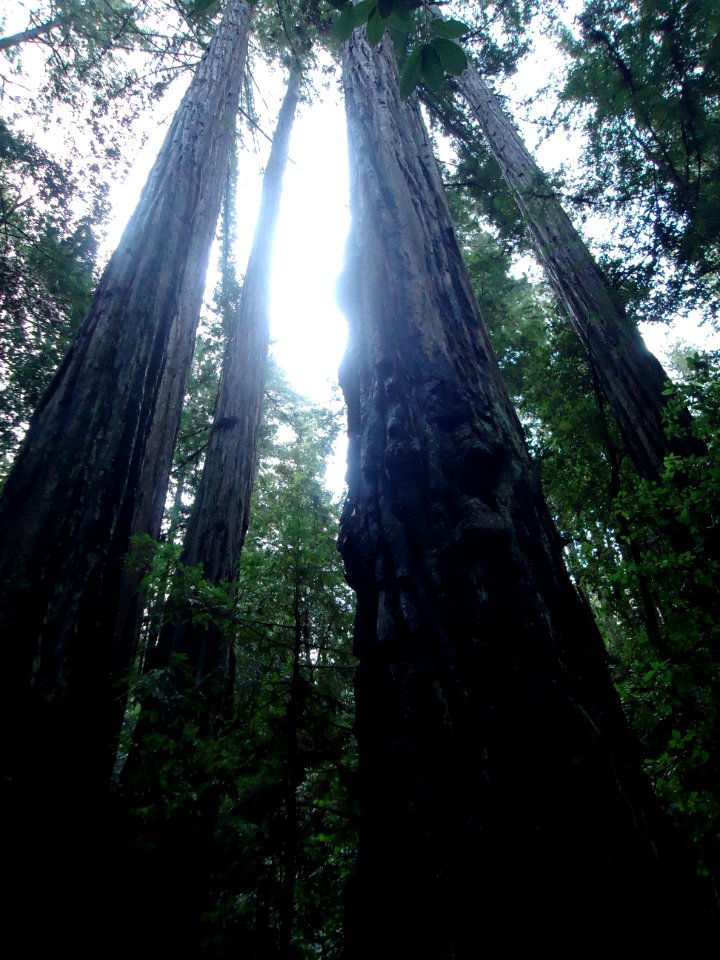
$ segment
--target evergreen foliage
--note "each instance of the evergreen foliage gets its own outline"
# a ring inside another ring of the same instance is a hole
[[[620,4],[590,0],[576,21],[576,29],[563,31],[563,45],[570,57],[563,98],[587,136],[589,145],[576,189],[619,219],[616,256],[638,310],[651,319],[696,306],[712,316],[719,304],[718,272],[720,268],[720,114],[718,103],[720,76],[720,22],[717,5],[710,0],[648,2],[636,0]]]
[[[231,258],[235,181],[231,163],[223,204],[219,283],[198,340],[175,450],[161,541],[136,536],[129,564],[147,572],[142,644],[129,675],[114,689],[130,695],[113,788],[107,860],[115,876],[112,912],[130,917],[120,937],[129,950],[141,936],[157,951],[186,950],[199,957],[347,957],[342,930],[347,897],[353,897],[360,794],[355,743],[352,638],[355,605],[336,547],[340,508],[323,483],[324,467],[339,430],[338,413],[300,399],[273,368],[266,388],[259,466],[237,582],[210,583],[199,567],[183,567],[179,549],[201,473],[215,406],[222,358],[241,289]],[[445,19],[422,0],[366,0],[362,3],[285,0],[255,6],[255,53],[283,66],[313,62],[320,42],[337,54],[354,27],[364,24],[375,48],[388,28],[400,61],[403,101],[418,93],[458,151],[449,182],[457,234],[509,393],[519,415],[572,579],[600,626],[618,691],[658,797],[694,847],[701,874],[720,884],[720,541],[717,512],[720,495],[720,355],[690,352],[667,398],[667,434],[673,438],[673,416],[688,408],[699,452],[691,456],[669,455],[657,480],[638,478],[582,346],[546,286],[518,274],[517,255],[529,252],[522,220],[476,122],[451,99],[451,81],[473,56],[483,72],[498,79],[513,74],[532,45],[532,31],[557,11],[534,1],[441,6]],[[0,118],[0,479],[7,473],[26,427],[87,312],[95,283],[97,242],[107,215],[107,183],[125,164],[136,121],[199,56],[221,15],[223,3],[60,0],[27,4],[27,29],[2,38],[4,118]],[[637,318],[666,319],[699,311],[715,322],[720,298],[720,143],[718,14],[712,1],[589,0],[575,23],[557,28],[559,52],[568,59],[560,109],[546,124],[566,123],[583,132],[588,146],[581,170],[548,178],[550,190],[617,222],[604,260],[617,294]],[[193,623],[218,632],[234,664],[229,708],[208,731],[206,695],[183,654],[159,666],[154,658],[160,633],[180,607]],[[20,92],[35,63],[43,64],[34,103]],[[53,146],[46,132],[59,123],[70,132],[63,150]],[[244,108],[255,124],[250,93]],[[418,531],[430,521],[417,511]]]
[[[131,692],[132,710],[161,711],[164,719],[139,743],[130,778],[121,778],[122,799],[130,815],[131,864],[160,887],[172,885],[167,838],[171,823],[186,839],[205,810],[212,811],[213,835],[202,837],[206,856],[195,867],[206,879],[184,909],[195,916],[197,928],[184,927],[184,936],[194,935],[200,956],[230,956],[236,950],[255,957],[288,956],[291,948],[300,956],[341,957],[342,892],[355,856],[356,786],[350,641],[354,603],[334,544],[339,510],[323,483],[324,464],[338,429],[338,413],[301,401],[274,371],[266,398],[265,436],[253,501],[252,519],[241,560],[240,591],[207,582],[198,568],[184,571],[184,585],[198,623],[219,625],[237,657],[231,711],[213,735],[204,732],[202,704],[182,693],[195,686],[183,658],[139,676]],[[157,553],[149,587],[162,606],[169,574],[177,580],[177,548],[167,543]],[[151,642],[158,629],[158,612],[149,611]],[[172,916],[178,915],[177,902],[165,907]],[[183,843],[182,857],[194,850]]]
[[[32,413],[87,310],[94,283],[95,231],[92,217],[75,215],[73,201],[79,187],[69,164],[56,161],[33,142],[0,119],[0,476],[5,475]]]

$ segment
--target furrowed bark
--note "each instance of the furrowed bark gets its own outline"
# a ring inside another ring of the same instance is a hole
[[[348,896],[347,957],[368,957],[380,946],[387,955],[447,958],[476,957],[479,944],[500,936],[504,945],[550,942],[568,947],[590,928],[601,938],[646,937],[653,923],[668,936],[684,930],[692,911],[684,886],[694,885],[668,840],[612,686],[599,633],[562,566],[561,549],[498,369],[456,240],[435,160],[414,99],[400,102],[392,48],[387,39],[374,51],[357,30],[345,48],[343,68],[350,147],[352,225],[341,297],[349,319],[349,344],[340,375],[348,406],[348,498],[342,518],[339,546],[358,602],[355,628],[357,731],[360,755],[361,829],[356,878]]]
[[[185,567],[201,566],[203,576],[213,584],[236,584],[240,555],[249,519],[250,500],[257,467],[257,449],[269,344],[269,283],[272,251],[293,122],[300,93],[301,75],[295,70],[290,77],[265,172],[261,206],[239,304],[225,352],[212,431],[180,558]],[[192,622],[195,598],[187,596],[187,582],[181,574],[171,588],[166,612],[174,618],[162,626],[157,647],[147,653],[147,666],[151,669],[169,667],[175,654],[183,655],[186,668],[173,671],[176,696],[169,705],[163,696],[144,701],[129,756],[121,774],[121,802],[125,804],[126,826],[137,833],[137,816],[132,809],[153,802],[166,803],[162,778],[157,771],[161,756],[170,756],[176,769],[186,769],[189,782],[194,775],[195,751],[176,743],[177,722],[197,722],[199,739],[217,736],[231,715],[234,672],[234,652],[227,624]],[[142,902],[153,905],[135,922],[165,951],[170,941],[184,952],[201,950],[204,911],[211,882],[211,858],[220,796],[206,787],[190,810],[182,806],[168,812],[161,823],[143,831],[144,840],[127,873],[140,877],[134,888],[143,890]],[[189,705],[188,713],[182,715],[183,703]]]
[[[134,654],[135,636],[112,636],[117,617],[125,612],[121,583],[132,532],[154,532],[166,490],[170,460],[195,333],[243,76],[251,11],[245,0],[229,0],[226,12],[176,114],[134,214],[98,286],[88,316],[35,415],[0,500],[0,526],[5,534],[0,559],[0,627],[8,642],[3,698],[15,731],[6,756],[7,785],[18,809],[42,822],[41,807],[51,806],[55,827],[65,814],[82,830],[82,805],[95,803],[107,788],[124,699],[116,684],[123,679]]]
[[[659,361],[646,347],[639,332],[554,194],[546,178],[528,151],[495,95],[474,67],[470,66],[457,80],[457,85],[477,120],[525,221],[536,253],[554,293],[565,307],[576,332],[587,351],[588,357],[619,426],[627,450],[639,474],[649,480],[658,480],[663,474],[664,459],[671,453],[685,456],[702,453],[702,445],[691,436],[689,413],[682,417],[684,432],[669,439],[663,427],[663,416],[667,400],[663,393],[669,378]]]

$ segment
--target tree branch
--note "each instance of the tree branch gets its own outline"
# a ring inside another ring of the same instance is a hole
[[[3,50],[18,46],[25,42],[31,41],[47,34],[59,27],[63,21],[64,18],[58,17],[38,26],[4,37],[0,38],[0,50]]]

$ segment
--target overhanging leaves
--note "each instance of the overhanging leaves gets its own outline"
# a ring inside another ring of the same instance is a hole
[[[466,55],[460,46],[455,42],[440,37],[436,37],[431,41],[432,47],[436,51],[443,68],[449,75],[460,75],[467,67],[468,63]]]
[[[399,87],[400,99],[405,100],[414,91],[421,79],[422,73],[421,59],[423,47],[416,47],[410,54],[406,62],[399,81]]]
[[[459,20],[451,19],[446,20],[440,19],[434,19],[430,21],[430,28],[434,34],[438,37],[450,40],[458,39],[468,33],[470,29],[468,25]]]

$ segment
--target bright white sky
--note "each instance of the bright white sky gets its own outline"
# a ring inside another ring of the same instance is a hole
[[[314,402],[331,405],[347,331],[346,323],[335,302],[335,285],[342,268],[349,222],[347,157],[344,107],[336,83],[332,82],[312,104],[301,104],[293,128],[274,252],[270,313],[272,351],[294,389]],[[253,238],[262,184],[262,175],[270,145],[265,136],[244,134],[239,156],[236,257],[238,273],[244,274]],[[111,201],[118,213],[109,231],[106,246],[108,253],[113,250],[135,205],[161,142],[174,106],[166,105],[136,162],[129,180],[112,188]],[[283,77],[259,63],[255,67],[256,107],[262,115],[263,132],[272,135],[283,92]],[[342,437],[327,467],[326,484],[337,496],[343,494],[345,467],[345,443]],[[178,103],[182,91],[178,91],[172,99]]]
[[[334,301],[335,281],[342,268],[345,241],[349,225],[346,136],[343,104],[334,85],[324,92],[322,101],[300,105],[291,141],[275,247],[271,291],[271,334],[274,354],[296,390],[315,402],[328,402],[345,342],[346,324]],[[270,145],[267,138],[245,134],[239,153],[239,177],[237,207],[238,240],[236,254],[238,272],[243,275],[252,242],[258,210],[263,171]],[[112,187],[111,201],[118,214],[109,228],[105,249],[113,250],[135,205],[166,130],[166,122],[173,110],[166,106],[135,163],[129,180]],[[262,121],[263,131],[272,135],[283,91],[283,76],[269,74],[260,66],[257,71],[268,75],[256,79],[258,107],[266,114]],[[263,103],[260,91],[268,97]]]

